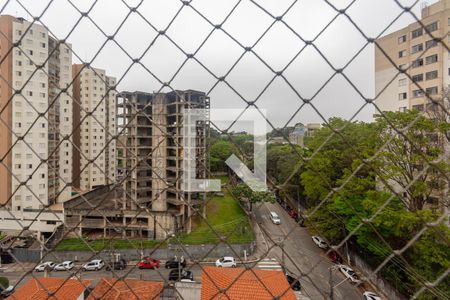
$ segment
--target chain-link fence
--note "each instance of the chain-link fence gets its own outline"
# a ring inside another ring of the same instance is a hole
[[[450,2],[445,0],[428,5],[394,0],[378,1],[228,1],[83,1],[59,0],[36,2],[5,0],[0,7],[0,152],[1,252],[3,296],[10,294],[11,299],[77,298],[83,294],[89,299],[132,297],[138,299],[207,299],[212,298],[247,299],[365,299],[450,298],[448,205],[449,169],[449,50]],[[233,153],[255,171],[258,167],[253,150],[258,146],[243,116],[254,108],[267,122],[267,192],[255,192],[225,163]],[[204,109],[207,120],[196,123],[195,178],[222,179],[221,192],[183,191],[184,124],[186,108]],[[222,108],[240,109],[238,114],[219,118],[230,122],[215,122],[214,110]]]

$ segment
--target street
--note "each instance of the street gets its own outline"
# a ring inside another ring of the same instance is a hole
[[[278,203],[262,203],[254,206],[254,212],[268,243],[269,251],[266,258],[275,259],[289,271],[297,276],[304,274],[300,279],[302,286],[302,294],[312,299],[362,299],[362,294],[357,287],[346,281],[344,275],[338,270],[329,269],[335,266],[325,255],[325,251],[317,247],[312,240],[310,235],[306,229],[298,225]],[[278,225],[273,224],[269,216],[270,211],[276,212],[279,216],[282,224]],[[331,293],[330,282],[332,282],[334,298],[330,297]],[[285,255],[279,247],[283,247],[285,251]],[[280,246],[274,246],[274,243],[280,243]]]
[[[333,269],[335,265],[325,255],[325,251],[317,247],[313,242],[310,235],[306,229],[298,225],[278,203],[261,203],[254,206],[254,212],[263,234],[265,242],[258,252],[261,260],[258,264],[250,263],[250,265],[256,268],[276,269],[282,266],[296,277],[302,275],[299,279],[302,286],[302,294],[311,299],[362,299],[362,294],[359,289],[346,280],[339,270]],[[74,268],[71,272],[63,271],[51,271],[47,276],[52,277],[67,278],[75,275],[79,278],[93,280],[93,286],[103,277],[119,277],[158,281],[167,281],[170,270],[163,267],[155,270],[145,269],[141,270],[134,266],[132,261],[125,270],[106,271],[106,267],[99,271],[79,271],[83,263],[76,263]],[[29,273],[33,268],[35,264],[25,262],[22,266],[18,264],[5,268],[2,276],[6,276],[10,280],[10,284],[19,287],[34,276],[37,278],[45,276],[43,272],[35,272]],[[187,269],[192,271],[196,282],[201,282],[201,275],[202,271],[200,265],[188,265]],[[273,224],[269,216],[270,211],[276,212],[282,221],[280,225]],[[284,254],[280,247],[284,248]],[[333,288],[330,288],[330,281]]]
[[[83,263],[79,263],[70,271],[53,271],[49,272],[49,277],[63,278],[67,278],[74,275],[79,278],[92,280],[94,285],[103,277],[120,277],[156,281],[167,281],[170,269],[165,269],[164,266],[154,270],[146,269],[141,270],[136,267],[130,265],[124,270],[106,271],[106,267],[98,271],[78,271],[81,267]],[[0,276],[5,276],[10,280],[10,284],[14,285],[18,284],[16,288],[19,287],[33,277],[39,278],[44,276],[44,272],[32,272],[33,275],[29,274],[25,275],[27,270],[32,270],[33,264],[28,263],[26,271],[20,271],[21,268],[16,266],[15,270],[6,271]],[[201,268],[197,265],[192,265],[185,268],[193,272],[195,281],[200,282],[201,276]]]

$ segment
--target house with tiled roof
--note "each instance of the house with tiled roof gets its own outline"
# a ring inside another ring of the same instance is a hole
[[[64,278],[35,278],[31,279],[15,291],[12,295],[7,298],[7,300],[48,300],[83,300],[85,299],[84,295],[87,288],[91,283],[91,280],[66,279]]]
[[[286,278],[281,271],[271,270],[248,270],[244,268],[222,268],[209,266],[203,268],[202,277],[201,300],[221,299],[234,300],[246,300],[250,299],[267,300],[272,300],[276,298],[282,300],[295,300],[297,299]]]
[[[112,278],[102,278],[89,295],[87,300],[96,300],[98,299],[107,300],[159,300],[164,286],[162,282],[146,281],[135,279],[125,279],[121,280]]]

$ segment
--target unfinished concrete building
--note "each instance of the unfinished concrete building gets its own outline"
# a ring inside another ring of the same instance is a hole
[[[204,193],[189,193],[182,190],[183,140],[183,108],[202,108],[209,109],[209,98],[202,92],[188,90],[165,93],[121,92],[117,97],[118,123],[118,130],[120,134],[117,145],[120,160],[123,169],[117,171],[122,175],[122,187],[105,187],[104,191],[86,201],[81,195],[65,204],[66,225],[74,227],[83,235],[93,233],[110,237],[114,235],[132,237],[142,236],[153,239],[163,239],[169,234],[182,231],[189,232],[191,228],[191,206],[197,206],[204,198]],[[196,178],[206,178],[206,141],[208,122],[201,122],[197,124],[196,151]],[[94,211],[89,209],[91,205],[98,206]]]

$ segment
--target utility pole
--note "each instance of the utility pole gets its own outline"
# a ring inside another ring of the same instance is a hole
[[[334,299],[333,285],[333,281],[332,276],[333,267],[330,267],[329,270],[329,284],[330,288],[329,295],[329,299],[332,300]]]

